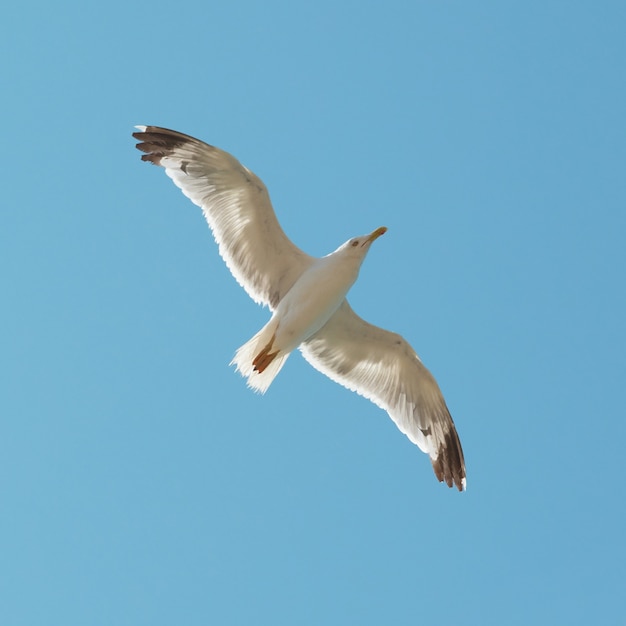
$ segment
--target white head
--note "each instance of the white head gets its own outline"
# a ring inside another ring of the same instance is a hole
[[[319,260],[320,267],[324,268],[322,273],[324,281],[329,285],[335,285],[335,291],[342,297],[336,302],[339,304],[358,276],[361,265],[369,250],[372,243],[387,231],[387,227],[380,227],[368,235],[354,237],[343,244],[332,253]]]
[[[333,254],[339,253],[343,256],[358,259],[362,262],[370,248],[372,243],[387,231],[387,228],[383,226],[377,229],[370,234],[352,238],[340,246]]]

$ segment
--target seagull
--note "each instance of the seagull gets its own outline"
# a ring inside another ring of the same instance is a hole
[[[353,311],[346,297],[372,244],[388,230],[383,226],[366,235],[353,237],[326,256],[319,258],[308,255],[290,241],[278,222],[265,185],[256,175],[228,153],[188,135],[156,126],[138,126],[132,137],[137,138],[142,160],[163,167],[166,173],[188,198],[201,208],[218,245],[220,254],[233,276],[255,302],[267,306],[272,314],[266,325],[237,351],[231,363],[247,380],[248,386],[262,394],[266,391],[293,350],[298,348],[311,365],[334,381],[370,400],[388,413],[399,429],[430,458],[437,479],[462,492],[466,487],[466,473],[462,447],[453,421],[438,384],[408,342],[401,336],[368,323]]]

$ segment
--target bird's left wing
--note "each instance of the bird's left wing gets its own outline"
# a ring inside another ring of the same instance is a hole
[[[142,159],[165,168],[166,173],[190,200],[200,206],[218,244],[220,253],[236,280],[257,303],[267,304],[273,311],[285,294],[314,260],[291,242],[282,230],[276,217],[266,188],[262,181],[230,154],[183,133],[153,126],[139,126],[133,136],[141,142],[136,147],[143,152]]]
[[[462,447],[451,416],[436,381],[411,347],[401,336],[370,324],[357,316],[345,299],[339,309],[320,330],[299,347],[303,355],[310,364],[336,382],[365,397],[387,411],[400,430],[423,451],[429,454],[438,481],[445,481],[450,488],[455,484],[460,491],[465,489],[466,473]]]

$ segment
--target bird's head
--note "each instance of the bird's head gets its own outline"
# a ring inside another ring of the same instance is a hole
[[[372,243],[387,231],[386,227],[383,226],[378,228],[368,235],[365,235],[352,238],[343,244],[336,252],[340,251],[346,256],[363,259],[366,255]]]

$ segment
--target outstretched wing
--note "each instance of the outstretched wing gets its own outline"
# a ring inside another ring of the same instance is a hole
[[[387,411],[400,430],[425,453],[429,454],[438,481],[445,481],[450,488],[455,484],[461,492],[466,487],[466,473],[463,452],[456,429],[441,392],[435,380],[408,343],[399,335],[369,324],[359,317],[345,300],[339,309],[322,328],[300,347],[305,358],[314,367],[336,382],[365,397]]]
[[[228,153],[182,133],[154,126],[139,126],[133,136],[141,142],[136,147],[143,152],[142,159],[165,168],[166,173],[191,201],[200,206],[218,244],[220,253],[234,277],[255,302],[265,304],[273,310],[302,273],[315,259],[302,251],[289,240],[277,221],[266,187],[259,178]]]

